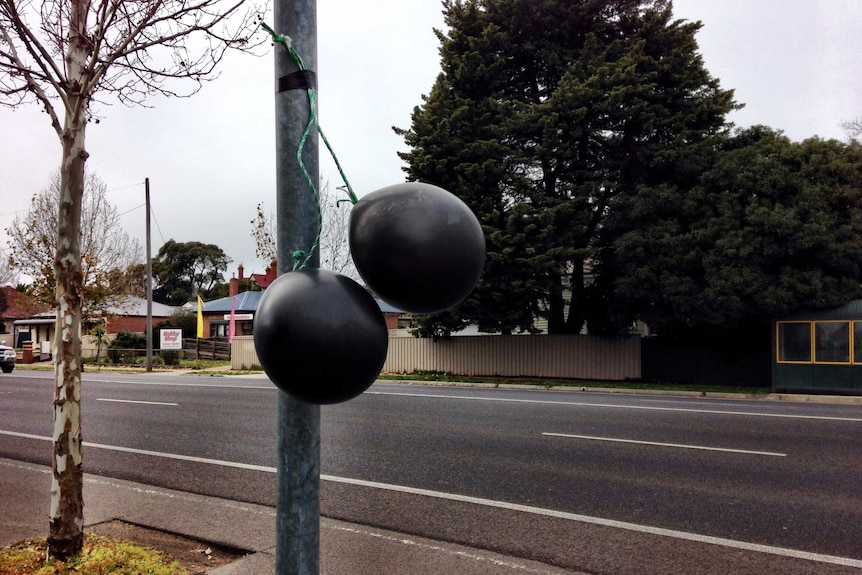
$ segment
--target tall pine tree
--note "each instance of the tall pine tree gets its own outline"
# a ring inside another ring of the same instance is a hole
[[[722,90],[704,67],[694,38],[701,24],[674,20],[669,0],[443,0],[446,31],[439,31],[442,70],[428,96],[414,110],[410,129],[397,131],[411,149],[402,154],[409,179],[437,184],[462,198],[477,213],[486,233],[488,259],[483,278],[469,299],[448,313],[422,318],[420,334],[444,335],[472,322],[491,332],[531,331],[536,316],[546,316],[551,333],[578,333],[583,327],[592,298],[603,295],[585,288],[598,233],[615,202],[639,187],[697,178],[685,168],[712,137],[726,130],[725,115],[736,107],[731,90]]]

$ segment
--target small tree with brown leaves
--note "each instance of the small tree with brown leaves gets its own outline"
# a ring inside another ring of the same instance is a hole
[[[83,292],[82,315],[86,317],[94,312],[103,312],[107,307],[118,305],[128,295],[143,295],[139,293],[133,294],[119,280],[137,265],[143,266],[143,250],[138,241],[131,238],[121,226],[118,210],[107,198],[107,185],[96,174],[88,173],[85,178],[85,192],[82,206],[81,267]],[[53,257],[57,250],[57,214],[60,197],[60,175],[55,173],[48,186],[32,197],[30,209],[26,213],[17,215],[6,231],[10,239],[10,261],[16,270],[34,279],[27,289],[28,293],[44,304],[51,305],[55,299],[56,285],[54,274]]]
[[[95,104],[113,99],[128,105],[142,104],[152,95],[187,96],[199,91],[202,82],[212,78],[227,48],[250,49],[258,11],[245,0],[46,0],[38,3],[25,0],[0,0],[0,105],[12,107],[35,103],[45,111],[60,145],[60,193],[57,222],[57,248],[53,258],[56,286],[57,326],[53,352],[55,367],[52,478],[48,544],[51,557],[64,558],[80,551],[83,541],[83,481],[80,422],[81,318],[83,279],[81,268],[81,214],[87,152],[85,134]]]
[[[323,223],[319,243],[320,266],[355,279],[360,279],[351,257],[348,239],[350,209],[347,201],[340,201],[336,194],[331,191],[328,181],[319,186],[319,199]],[[256,245],[256,256],[265,261],[276,261],[276,232],[273,214],[265,213],[262,202],[257,205],[255,218],[250,221],[252,228],[252,236]]]

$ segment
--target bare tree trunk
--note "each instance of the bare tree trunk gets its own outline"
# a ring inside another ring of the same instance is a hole
[[[69,82],[65,105],[65,122],[61,138],[63,151],[59,208],[57,250],[54,264],[55,270],[57,315],[53,349],[54,361],[53,445],[50,520],[48,542],[49,556],[63,559],[79,552],[83,545],[83,482],[81,416],[81,299],[83,291],[80,244],[85,162],[88,155],[85,148],[86,109],[87,103],[83,86],[88,46],[85,38],[87,6],[86,0],[74,0],[71,4],[69,43],[66,59]]]

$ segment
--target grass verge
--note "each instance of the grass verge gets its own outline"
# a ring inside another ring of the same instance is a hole
[[[650,383],[638,382],[528,378],[494,377],[472,377],[455,375],[444,372],[430,372],[422,371],[409,374],[381,374],[378,379],[383,380],[406,381],[429,381],[459,383],[481,383],[490,384],[502,387],[508,385],[527,385],[546,388],[587,388],[672,391],[700,393],[735,393],[758,396],[770,394],[772,389],[765,387],[749,387],[681,384],[669,383]]]
[[[161,552],[151,548],[136,545],[132,543],[92,534],[87,534],[81,553],[64,561],[46,559],[47,539],[29,539],[14,545],[0,549],[0,573],[7,575],[162,575],[188,575],[189,571],[177,562],[165,559]]]

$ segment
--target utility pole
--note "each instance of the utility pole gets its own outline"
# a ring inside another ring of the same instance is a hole
[[[153,358],[153,350],[152,339],[153,333],[152,300],[152,274],[151,251],[151,214],[150,195],[149,178],[145,178],[146,232],[146,289],[147,307],[146,330],[146,372],[152,372]]]
[[[317,209],[312,193],[297,161],[297,152],[310,117],[309,88],[316,89],[317,53],[317,31],[316,0],[276,0],[274,4],[274,31],[289,38],[294,48],[304,61],[307,71],[300,71],[289,53],[277,45],[275,50],[277,193],[276,221],[278,270],[280,275],[293,270],[293,252],[300,250],[308,252],[317,234]],[[278,442],[276,536],[276,575],[319,575],[320,491],[320,406],[302,402],[279,390],[278,395]],[[315,187],[319,182],[318,165],[319,149],[316,125],[304,144],[304,165]],[[316,252],[305,267],[319,267],[319,258]]]

